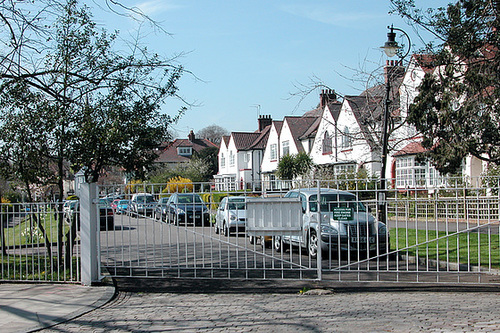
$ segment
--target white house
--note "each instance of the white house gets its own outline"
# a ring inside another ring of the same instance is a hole
[[[416,158],[419,153],[425,152],[425,149],[421,146],[422,137],[413,126],[407,123],[406,119],[408,115],[409,108],[418,94],[418,89],[426,73],[435,74],[437,69],[431,66],[432,60],[432,56],[426,55],[414,54],[411,58],[399,90],[400,100],[400,116],[402,120],[401,125],[394,133],[393,141],[397,143],[394,147],[390,162],[387,177],[393,178],[393,184],[396,188],[403,189],[431,189],[443,185],[444,180],[430,162],[421,162]],[[467,156],[462,163],[462,175],[470,180],[478,178],[487,169],[487,164],[475,157],[471,156]]]
[[[261,180],[261,166],[263,158],[263,151],[266,145],[272,119],[268,116],[261,116],[259,119],[259,130],[255,132],[233,132],[229,135],[222,138],[218,155],[219,169],[218,174],[214,176],[216,190],[221,191],[233,191],[247,189],[259,190]]]
[[[261,165],[262,178],[263,184],[263,188],[267,190],[273,190],[278,188],[279,184],[277,184],[276,179],[275,172],[277,168],[281,154],[280,153],[280,136],[283,124],[283,121],[273,121],[270,127],[268,140],[265,148]]]

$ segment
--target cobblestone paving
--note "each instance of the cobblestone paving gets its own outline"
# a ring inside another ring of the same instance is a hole
[[[54,332],[207,332],[500,332],[500,293],[494,292],[384,292],[338,293],[305,295],[293,294],[185,294],[120,292],[117,298],[104,306],[69,322],[44,330],[45,333]]]

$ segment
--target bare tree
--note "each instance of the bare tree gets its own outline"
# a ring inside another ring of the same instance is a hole
[[[214,124],[206,127],[197,132],[197,136],[201,138],[206,139],[218,145],[220,144],[222,136],[226,136],[229,135],[229,131],[226,129],[220,126]]]

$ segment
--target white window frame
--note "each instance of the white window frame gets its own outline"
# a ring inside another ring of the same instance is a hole
[[[231,150],[229,156],[229,161],[230,167],[233,167],[235,164],[235,155]]]
[[[178,155],[183,156],[191,156],[192,154],[192,147],[177,147],[177,151]]]
[[[277,160],[277,144],[271,144],[270,147],[270,159],[273,160]]]
[[[290,144],[289,140],[287,140],[282,142],[282,148],[283,156],[285,156],[290,154]]]

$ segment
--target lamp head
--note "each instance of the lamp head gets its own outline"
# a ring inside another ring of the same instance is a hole
[[[392,25],[388,27],[390,30],[387,34],[388,39],[382,47],[384,51],[388,57],[392,57],[396,55],[399,49],[401,48],[395,40],[396,34]]]

